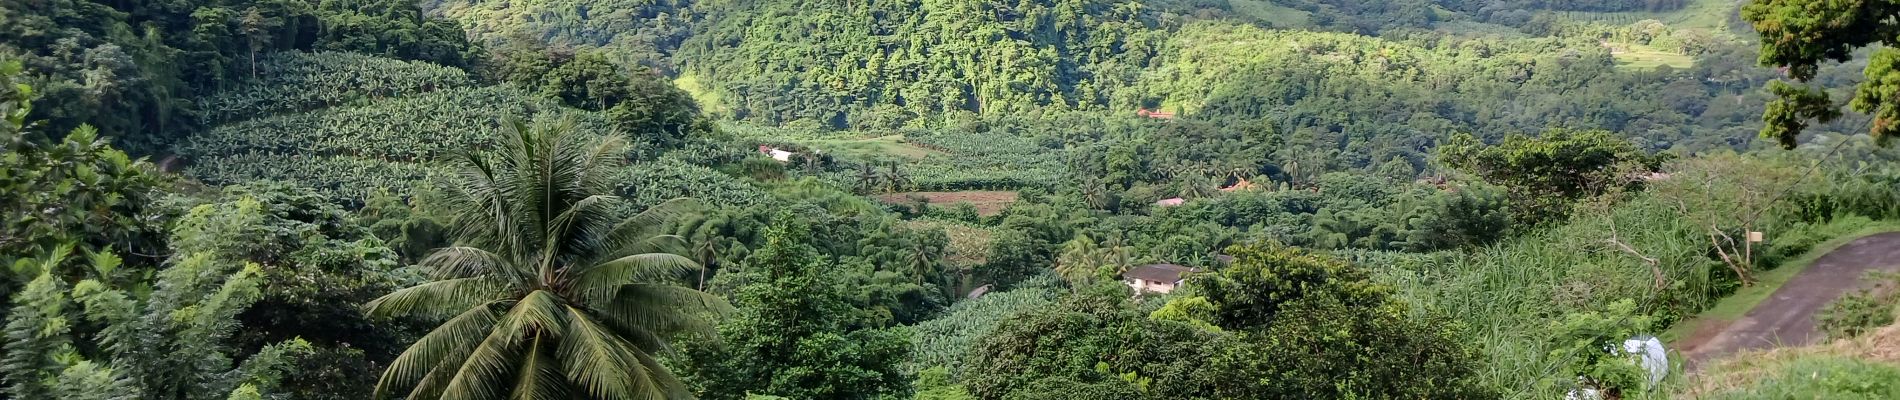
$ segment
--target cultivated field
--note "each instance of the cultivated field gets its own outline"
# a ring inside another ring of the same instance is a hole
[[[999,214],[1005,208],[1018,199],[1018,194],[1013,191],[957,191],[955,192],[914,192],[892,193],[877,196],[878,200],[891,204],[910,204],[913,196],[922,197],[928,199],[930,204],[936,207],[949,207],[959,203],[969,203],[975,207],[980,216],[989,216]]]
[[[1694,57],[1657,48],[1652,46],[1629,44],[1618,44],[1612,51],[1612,55],[1619,67],[1634,69],[1654,69],[1664,66],[1681,69],[1693,67],[1695,63]]]
[[[1657,20],[1676,28],[1694,28],[1703,29],[1716,33],[1728,33],[1731,28],[1731,22],[1739,11],[1739,2],[1735,0],[1693,0],[1690,4],[1679,10],[1660,12],[1593,12],[1565,11],[1553,12],[1567,19],[1625,25],[1644,20]]]
[[[888,135],[878,137],[851,139],[827,139],[799,140],[798,142],[825,152],[850,154],[860,156],[877,155],[881,154],[897,156],[912,159],[920,159],[933,155],[942,155],[942,152],[920,147],[911,143],[902,135]]]
[[[1230,0],[1229,4],[1235,12],[1265,21],[1274,27],[1283,29],[1304,27],[1309,25],[1310,12],[1279,5],[1267,0]]]

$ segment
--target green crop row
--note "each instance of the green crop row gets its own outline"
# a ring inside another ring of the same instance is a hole
[[[584,131],[607,132],[606,123],[596,115],[559,107],[557,103],[532,96],[511,85],[439,91],[424,95],[383,101],[371,106],[329,109],[317,112],[275,116],[223,125],[189,139],[179,146],[178,153],[191,158],[248,152],[341,155],[395,161],[420,161],[436,159],[456,152],[481,149],[489,146],[501,118],[513,116],[532,116],[536,119],[572,115],[580,122]]]
[[[193,164],[184,170],[186,174],[206,183],[216,185],[227,185],[266,180],[302,183],[329,195],[343,199],[364,199],[381,188],[393,193],[414,193],[413,189],[421,184],[448,175],[449,169],[439,166],[343,156],[326,156],[303,154],[279,154],[251,152],[229,155],[218,155],[193,160]]]
[[[253,79],[200,100],[197,105],[206,125],[364,102],[369,100],[403,96],[469,86],[473,83],[468,73],[460,69],[422,62],[404,61],[354,53],[330,52],[284,52],[269,55],[259,62]]]
[[[257,180],[299,181],[341,198],[360,198],[380,188],[403,192],[419,183],[447,171],[446,159],[464,152],[479,151],[493,146],[502,118],[513,117],[542,121],[573,117],[582,132],[605,134],[612,131],[601,115],[567,108],[512,86],[456,88],[379,101],[371,105],[333,108],[259,118],[222,125],[192,137],[177,146],[174,152],[191,163],[185,173],[211,184],[226,184]]]

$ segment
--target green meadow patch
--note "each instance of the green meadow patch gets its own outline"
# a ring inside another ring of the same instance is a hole
[[[1666,66],[1679,69],[1694,67],[1695,59],[1691,56],[1661,49],[1652,46],[1629,44],[1616,44],[1612,46],[1612,55],[1619,67],[1631,69],[1654,69]]]
[[[933,155],[943,154],[942,152],[918,146],[909,142],[904,135],[887,135],[878,137],[860,138],[836,138],[801,140],[796,142],[825,152],[842,153],[860,156],[888,155],[912,159],[920,159]]]
[[[1267,22],[1275,28],[1285,29],[1309,26],[1310,13],[1306,11],[1282,6],[1267,0],[1229,0],[1230,6],[1236,12]]]
[[[1621,25],[1626,25],[1645,20],[1656,20],[1673,27],[1703,29],[1719,34],[1728,33],[1730,20],[1738,13],[1739,2],[1732,0],[1691,0],[1691,3],[1679,10],[1656,12],[1601,12],[1559,11],[1551,12],[1565,19]]]

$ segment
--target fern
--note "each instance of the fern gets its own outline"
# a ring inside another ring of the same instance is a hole
[[[79,360],[64,369],[53,382],[51,388],[54,398],[65,400],[132,400],[140,398],[140,391],[133,380],[106,366],[91,361]]]
[[[65,283],[48,268],[13,299],[15,305],[6,323],[6,358],[0,366],[7,383],[6,392],[11,398],[34,399],[46,398],[111,400],[140,398],[216,400],[226,393],[236,398],[267,392],[275,386],[295,358],[312,351],[312,345],[299,339],[268,346],[234,367],[232,357],[237,350],[227,344],[240,325],[236,317],[261,297],[262,267],[250,263],[231,272],[233,263],[210,252],[176,257],[173,266],[161,272],[150,302],[142,304],[124,291],[90,279],[72,285],[72,299],[66,297]],[[107,363],[90,360],[75,350],[72,318],[83,317],[87,323],[102,326],[90,348],[99,348]]]
[[[7,394],[16,399],[53,398],[45,380],[61,369],[53,355],[71,348],[69,311],[64,282],[47,270],[42,270],[38,276],[13,298],[14,306],[8,316],[4,334],[6,338],[4,363],[0,363],[0,372],[4,372]]]

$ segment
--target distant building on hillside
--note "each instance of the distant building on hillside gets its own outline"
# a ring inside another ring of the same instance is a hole
[[[1168,293],[1177,288],[1189,274],[1198,271],[1194,268],[1172,264],[1151,264],[1133,268],[1122,274],[1124,282],[1138,292],[1161,293]]]
[[[1169,207],[1181,205],[1187,201],[1184,198],[1176,197],[1172,198],[1160,200],[1153,204],[1157,206],[1165,207]]]
[[[795,153],[763,145],[759,145],[758,149],[761,154],[766,155],[780,162],[789,162],[791,156]]]
[[[1137,110],[1137,115],[1150,118],[1169,120],[1175,118],[1175,113],[1158,110],[1150,110],[1145,108],[1141,108]]]

